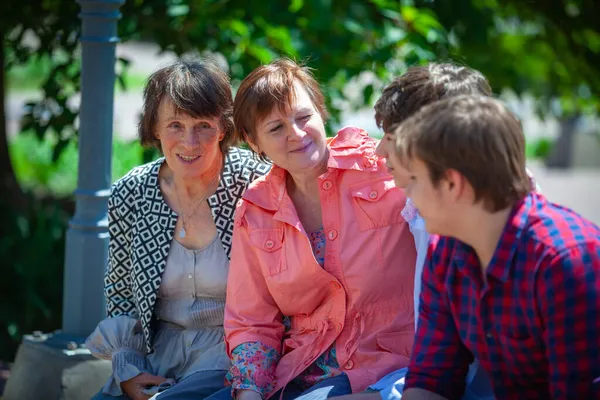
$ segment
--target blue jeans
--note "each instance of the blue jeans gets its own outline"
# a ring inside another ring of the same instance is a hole
[[[342,374],[335,377],[329,378],[319,382],[308,389],[304,390],[299,386],[292,382],[287,385],[283,393],[283,400],[322,400],[333,397],[351,394],[352,390],[347,375]],[[232,400],[231,388],[227,387],[215,393],[205,400]],[[281,393],[281,389],[270,397],[273,400],[279,400]]]
[[[219,371],[203,371],[197,372],[187,377],[180,381],[172,387],[155,395],[151,400],[201,400],[207,397],[223,388],[227,371]],[[92,398],[92,400],[131,400],[128,396],[124,395],[120,396],[114,396],[106,395],[101,392]]]

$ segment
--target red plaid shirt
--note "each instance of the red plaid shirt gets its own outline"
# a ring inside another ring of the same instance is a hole
[[[479,260],[472,248],[457,240],[446,237],[432,236],[422,280],[420,315],[413,353],[405,388],[417,387],[431,391],[450,399],[459,399],[464,390],[466,370],[475,356],[491,377],[497,399],[600,399],[600,384],[592,381],[600,375],[600,228],[571,211],[547,201],[543,195],[531,193],[515,206],[486,273],[488,284],[483,282]]]

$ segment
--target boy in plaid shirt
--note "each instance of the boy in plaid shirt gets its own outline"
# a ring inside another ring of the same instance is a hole
[[[424,220],[427,231],[431,233],[428,256],[423,273],[419,323],[403,399],[458,399],[463,394],[468,366],[475,357],[491,377],[496,399],[551,398],[555,399],[600,398],[600,388],[594,381],[600,372],[600,228],[570,210],[547,201],[543,195],[534,192],[525,168],[524,137],[520,123],[501,103],[488,97],[459,96],[431,104],[403,123],[395,132],[397,154],[393,159],[410,165],[410,181],[406,190]]]

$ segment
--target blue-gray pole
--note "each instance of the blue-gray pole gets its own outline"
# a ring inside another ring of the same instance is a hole
[[[75,193],[76,201],[76,210],[67,230],[64,279],[63,314],[63,334],[85,337],[91,333],[99,321],[105,317],[105,303],[103,293],[103,278],[108,256],[107,200],[110,192],[111,178],[111,148],[112,142],[116,44],[119,40],[117,34],[117,21],[121,16],[119,8],[125,0],[78,0],[81,7],[82,33],[81,37],[82,59],[78,183]]]

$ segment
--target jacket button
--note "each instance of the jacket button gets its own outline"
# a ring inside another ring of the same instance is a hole
[[[330,190],[332,187],[333,186],[331,181],[329,180],[325,180],[322,184],[322,188],[325,190]]]
[[[353,368],[354,366],[354,364],[352,360],[348,360],[344,367],[345,369],[349,370]]]
[[[341,284],[335,281],[331,281],[330,284],[330,285],[334,290],[338,290],[342,288]]]
[[[335,230],[330,230],[328,234],[328,238],[331,240],[335,240],[337,238],[338,234],[339,233]]]
[[[272,249],[274,246],[274,242],[271,240],[267,240],[265,243],[265,247],[268,249]]]
[[[369,198],[374,199],[376,199],[378,196],[378,192],[374,190],[369,193]]]

